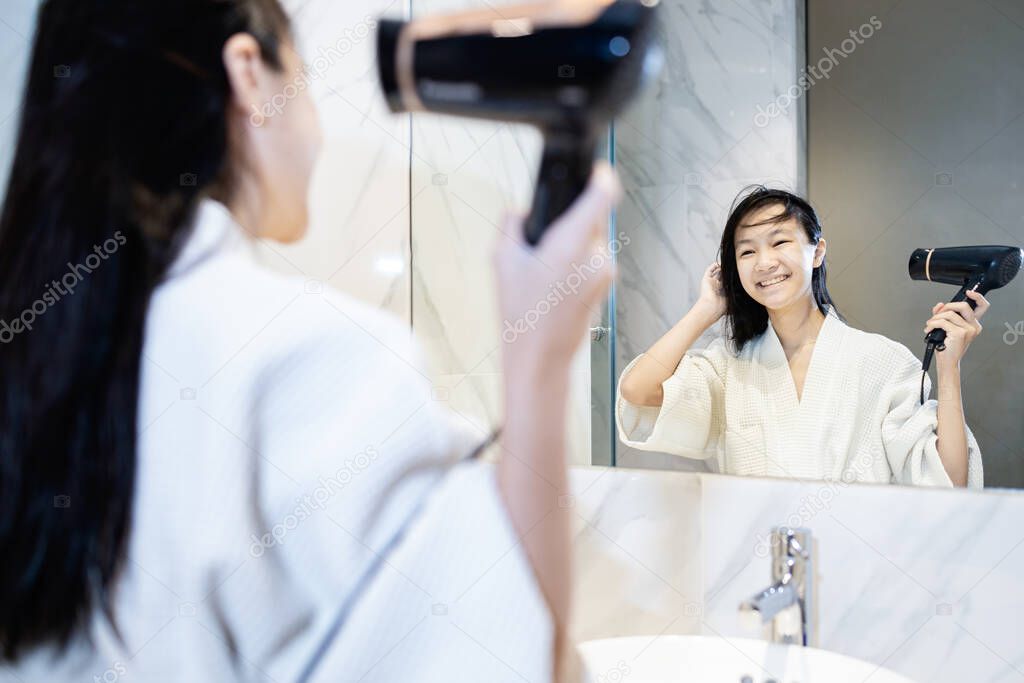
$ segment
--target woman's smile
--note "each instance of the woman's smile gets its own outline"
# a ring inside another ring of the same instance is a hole
[[[782,275],[757,283],[757,287],[763,290],[776,288],[791,276],[787,273],[786,275]]]

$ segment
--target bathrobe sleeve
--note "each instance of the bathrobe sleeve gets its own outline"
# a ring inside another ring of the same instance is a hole
[[[952,482],[941,462],[937,447],[938,435],[937,400],[928,398],[931,391],[930,377],[925,376],[925,404],[920,404],[921,361],[903,345],[896,345],[889,364],[885,368],[890,379],[884,385],[881,398],[886,410],[881,426],[883,447],[896,483],[910,485],[952,487]],[[971,430],[964,424],[968,449],[968,487],[980,489],[983,485],[983,469],[980,448]]]
[[[298,586],[313,609],[292,621],[282,600],[280,623],[260,625],[268,633],[246,644],[245,656],[277,680],[296,680],[315,661],[313,681],[549,681],[552,669],[553,623],[531,565],[498,492],[494,465],[482,462],[458,463],[483,437],[431,390],[422,353],[404,324],[362,312],[362,318],[338,305],[339,319],[315,332],[301,331],[303,341],[289,350],[261,380],[257,447],[262,465],[259,474],[259,528],[283,530],[262,549],[262,570],[273,575],[264,580]],[[284,523],[302,507],[298,522]]]
[[[627,401],[621,394],[621,381],[639,360],[639,356],[629,363],[620,376],[616,392],[615,418],[619,438],[625,445],[642,450],[664,452],[696,459],[706,459],[714,457],[724,430],[724,380],[730,355],[724,337],[717,337],[706,348],[687,350],[673,374],[662,383],[664,395],[662,406],[640,406]]]

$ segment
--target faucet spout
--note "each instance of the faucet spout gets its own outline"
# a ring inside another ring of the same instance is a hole
[[[770,621],[781,611],[799,602],[799,593],[791,583],[779,581],[743,602],[739,607],[742,612],[759,614],[762,623]]]
[[[811,539],[809,530],[780,527],[772,530],[772,584],[739,605],[740,618],[758,626],[772,622],[772,642],[809,645],[814,633],[813,612],[813,569],[810,545]],[[796,606],[799,616],[798,623],[789,608]]]

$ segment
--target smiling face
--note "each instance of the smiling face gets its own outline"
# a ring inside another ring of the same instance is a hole
[[[737,269],[742,286],[749,296],[770,310],[784,309],[806,297],[812,297],[812,270],[821,265],[825,254],[825,238],[820,238],[817,245],[810,244],[806,231],[795,217],[773,221],[784,210],[781,204],[770,204],[751,211],[735,229],[735,250]]]

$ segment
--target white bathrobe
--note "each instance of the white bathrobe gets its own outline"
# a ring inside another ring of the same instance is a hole
[[[102,614],[93,614],[90,645],[81,639],[54,661],[48,647],[29,654],[8,676],[0,666],[0,681],[295,681],[316,661],[314,681],[550,681],[552,628],[549,612],[497,491],[493,466],[477,463],[449,466],[486,436],[434,399],[421,354],[404,322],[299,276],[280,276],[260,266],[240,228],[223,205],[206,199],[200,206],[194,233],[165,283],[156,290],[149,311],[141,374],[137,486],[127,562],[115,589],[115,614],[125,642],[118,642]],[[343,611],[342,626],[333,641],[324,642]]]
[[[663,382],[664,400],[660,407],[637,406],[623,399],[620,378],[616,402],[616,422],[620,440],[631,447],[700,459],[714,459],[720,473],[855,482],[891,483],[952,487],[936,449],[937,401],[931,398],[920,404],[921,361],[899,342],[847,326],[830,308],[816,341],[799,401],[785,352],[771,323],[763,334],[747,343],[737,356],[724,336],[716,338],[706,349],[689,349],[671,376]],[[969,452],[968,487],[981,488],[983,480],[980,450],[972,432],[966,429]],[[926,399],[930,392],[930,377],[925,380]],[[639,359],[635,359],[622,372],[623,377]]]

